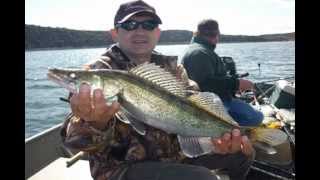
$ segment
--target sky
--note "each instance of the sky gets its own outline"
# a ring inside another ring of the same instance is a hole
[[[295,0],[143,0],[155,8],[163,23],[159,26],[163,30],[186,30],[195,31],[197,24],[200,20],[209,18],[217,20],[222,34],[231,35],[256,35],[295,32]],[[80,30],[99,30],[106,31],[113,28],[113,19],[120,4],[129,0],[25,0],[25,24],[29,24],[50,27],[56,27]]]

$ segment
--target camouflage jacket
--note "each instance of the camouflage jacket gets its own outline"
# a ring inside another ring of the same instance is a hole
[[[110,179],[111,176],[130,164],[143,161],[151,161],[180,162],[186,158],[180,150],[179,144],[176,136],[154,128],[147,125],[147,130],[146,135],[143,136],[138,134],[131,126],[120,121],[116,116],[108,122],[108,125],[105,131],[103,131],[96,129],[88,123],[70,114],[63,126],[61,133],[64,144],[68,147],[84,151],[89,153],[89,158],[91,174],[94,179]],[[85,66],[92,69],[108,68],[128,70],[136,65],[126,57],[116,45],[112,45],[101,57]],[[165,56],[155,52],[151,55],[151,61],[174,73],[177,65],[177,56]],[[112,132],[112,137],[110,141],[106,136],[108,130]],[[106,141],[108,141],[108,145],[106,145]]]

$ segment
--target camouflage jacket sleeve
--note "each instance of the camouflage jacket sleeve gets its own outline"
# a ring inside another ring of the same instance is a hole
[[[101,130],[94,128],[91,124],[76,116],[70,113],[67,117],[62,127],[61,132],[62,140],[65,145],[70,148],[84,151],[89,152],[96,151],[104,147],[104,144],[106,140],[106,130],[111,126],[109,122],[105,130]],[[101,57],[89,63],[84,65],[84,69],[94,69],[111,68],[108,62],[108,57]]]

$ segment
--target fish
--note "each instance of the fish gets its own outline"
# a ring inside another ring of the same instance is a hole
[[[262,127],[254,127],[240,126],[227,112],[219,96],[211,92],[196,92],[192,94],[188,93],[186,85],[173,74],[170,72],[153,63],[143,63],[127,71],[123,70],[109,69],[73,69],[49,68],[47,75],[49,79],[73,93],[77,93],[81,84],[85,82],[91,85],[92,89],[99,88],[103,90],[105,97],[108,101],[112,99],[119,102],[121,106],[118,116],[124,122],[132,125],[136,131],[145,136],[146,131],[145,125],[147,125],[162,130],[169,134],[176,134],[182,150],[187,157],[197,157],[201,155],[209,153],[213,149],[209,146],[210,138],[216,138],[220,137],[227,132],[231,132],[233,128],[238,128],[243,134],[247,135],[251,142],[257,142],[257,147],[264,147],[270,154],[275,153],[271,146],[276,146],[286,141],[287,135],[280,130]]]

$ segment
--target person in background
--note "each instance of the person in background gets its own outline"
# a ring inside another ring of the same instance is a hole
[[[263,119],[263,114],[253,108],[253,107],[239,99],[234,98],[235,91],[242,92],[249,90],[254,90],[254,86],[251,81],[233,76],[227,73],[227,65],[231,65],[219,57],[215,51],[216,46],[219,41],[219,36],[220,34],[218,22],[212,19],[205,19],[200,21],[197,27],[197,32],[195,32],[190,44],[182,57],[181,62],[186,70],[189,77],[197,83],[201,91],[213,92],[220,97],[230,115],[242,126],[256,126],[260,125]]]
[[[175,179],[194,180],[216,180],[222,177],[229,177],[211,172],[211,169],[227,169],[231,179],[244,180],[254,157],[254,151],[250,142],[246,136],[242,136],[238,128],[226,133],[220,138],[212,139],[213,153],[194,158],[188,158],[182,153],[176,134],[168,134],[161,130],[146,125],[147,129],[145,135],[140,135],[130,124],[126,124],[121,121],[122,115],[119,103],[114,102],[110,105],[106,104],[102,89],[94,89],[90,97],[91,88],[89,84],[84,83],[79,87],[79,92],[71,95],[70,104],[72,112],[67,118],[63,125],[61,132],[63,143],[70,148],[87,152],[90,165],[91,174],[94,179],[99,180],[171,180]],[[140,0],[121,4],[114,19],[114,29],[111,30],[111,34],[116,44],[112,45],[101,57],[94,61],[85,65],[85,69],[116,69],[127,70],[145,62],[154,63],[176,74],[181,80],[190,85],[190,81],[186,78],[185,71],[182,66],[177,66],[177,56],[166,56],[153,51],[160,37],[159,24],[163,23],[153,7]]]

